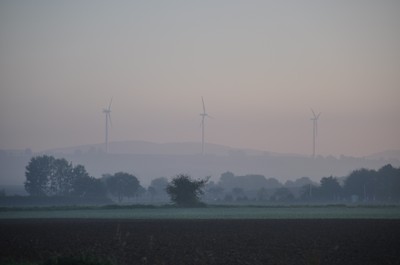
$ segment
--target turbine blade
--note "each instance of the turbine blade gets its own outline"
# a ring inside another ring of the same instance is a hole
[[[317,116],[316,118],[318,119],[320,117],[321,113],[321,111]]]
[[[204,115],[206,112],[205,105],[203,97],[202,98],[203,111]]]

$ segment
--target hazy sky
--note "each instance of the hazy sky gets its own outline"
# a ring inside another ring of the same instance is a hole
[[[312,154],[312,134],[311,107],[321,113],[317,153],[325,155],[364,155],[388,149],[400,149],[400,1],[350,1],[346,0],[330,1],[60,1],[40,1],[0,1],[0,149],[31,148],[34,152],[50,148],[104,142],[104,116],[102,110],[113,96],[111,141],[138,140],[161,142],[201,141],[201,96],[204,96],[208,113],[215,118],[206,120],[206,140],[213,143],[272,151]]]

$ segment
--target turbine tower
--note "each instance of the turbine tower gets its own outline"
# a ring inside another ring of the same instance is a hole
[[[200,113],[200,115],[202,118],[201,122],[202,134],[202,155],[206,154],[205,153],[205,119],[206,117],[213,118],[206,113],[205,105],[203,97],[202,96],[203,113]]]
[[[105,152],[108,153],[108,123],[109,121],[111,126],[112,125],[111,118],[111,114],[110,116],[111,111],[112,97],[111,99],[108,108],[104,108],[103,111],[103,112],[105,115]]]
[[[311,119],[313,122],[313,150],[312,157],[315,158],[316,152],[316,138],[318,135],[318,120],[321,114],[321,113],[316,114],[313,109],[311,109],[313,116]]]

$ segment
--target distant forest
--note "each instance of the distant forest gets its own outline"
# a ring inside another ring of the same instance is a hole
[[[203,189],[202,201],[209,204],[311,204],[315,203],[328,204],[356,203],[375,204],[400,203],[400,168],[395,168],[388,164],[378,170],[360,169],[354,170],[346,177],[323,176],[318,184],[307,177],[302,177],[283,183],[274,178],[267,178],[262,175],[254,175],[236,176],[230,172],[223,173],[217,181],[210,181],[206,183]],[[0,191],[0,206],[59,205],[76,205],[83,204],[88,205],[111,204],[115,203],[124,204],[170,204],[170,199],[166,191],[169,179],[164,177],[153,179],[148,187],[143,187],[140,182],[134,175],[127,172],[118,172],[114,174],[105,173],[100,180],[90,176],[83,165],[74,165],[63,158],[55,158],[51,156],[44,155],[31,158],[25,173],[26,180],[24,184],[29,196],[8,196],[4,191]]]
[[[261,175],[257,175],[235,176],[232,172],[227,172],[221,175],[218,183],[210,182],[206,188],[207,193],[213,196],[214,201],[247,202],[284,203],[350,203],[400,203],[400,168],[394,168],[389,164],[377,170],[359,169],[351,172],[348,176],[339,178],[331,176],[321,178],[320,183],[313,182],[307,177],[303,177],[299,178],[294,181],[288,181],[283,184],[274,178],[266,178]]]

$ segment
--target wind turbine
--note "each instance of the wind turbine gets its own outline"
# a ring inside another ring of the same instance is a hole
[[[112,97],[111,99],[108,108],[105,108],[104,107],[103,112],[105,115],[105,152],[108,153],[108,123],[109,121],[111,126],[112,125],[111,118],[111,114],[110,116],[111,110],[112,99],[113,101]]]
[[[311,119],[313,122],[313,152],[312,157],[314,158],[316,154],[316,138],[318,135],[318,120],[321,114],[321,112],[317,114],[315,113],[313,109],[311,109],[313,116]]]
[[[205,153],[205,119],[206,117],[213,118],[207,114],[206,111],[205,105],[203,97],[202,96],[203,113],[200,113],[200,115],[202,118],[201,124],[202,132],[202,155],[206,154]]]

